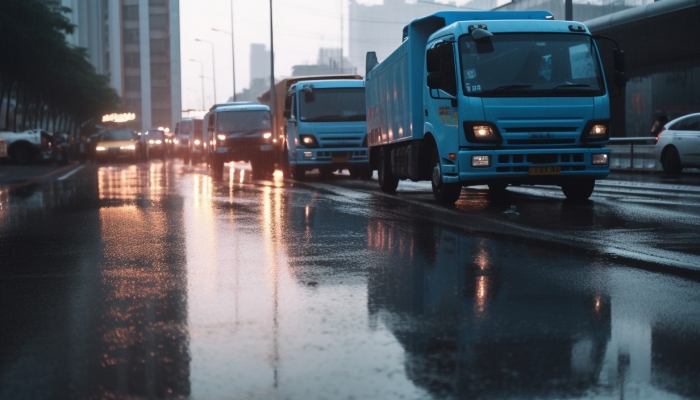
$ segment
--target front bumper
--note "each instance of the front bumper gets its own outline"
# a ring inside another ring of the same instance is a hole
[[[495,150],[460,150],[457,155],[457,163],[452,164],[442,161],[443,181],[447,183],[460,183],[473,185],[486,183],[497,180],[513,183],[534,184],[557,184],[569,178],[586,178],[601,179],[607,177],[610,172],[610,148],[567,148],[561,149]],[[491,161],[489,167],[473,167],[471,162],[474,155],[489,156]],[[608,165],[592,165],[592,154],[608,154]],[[557,173],[534,174],[533,167],[559,167]]]
[[[270,143],[260,141],[242,140],[238,141],[230,139],[216,146],[216,153],[219,157],[223,157],[225,162],[232,161],[248,161],[262,157],[269,157],[271,158],[274,152],[274,146]]]
[[[295,166],[305,166],[311,168],[316,168],[320,166],[327,166],[331,165],[340,168],[346,168],[369,163],[368,150],[365,148],[360,149],[356,148],[342,148],[338,149],[316,148],[299,148],[295,151],[290,151],[290,165]]]

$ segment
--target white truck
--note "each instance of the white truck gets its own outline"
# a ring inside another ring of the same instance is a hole
[[[7,153],[11,160],[18,164],[27,164],[38,159],[51,159],[53,138],[48,132],[38,129],[32,129],[22,132],[0,132],[0,138],[4,139],[7,147]]]

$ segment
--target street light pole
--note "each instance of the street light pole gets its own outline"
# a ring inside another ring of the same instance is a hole
[[[272,119],[273,133],[273,137],[276,138],[280,134],[276,130],[276,115],[275,92],[274,65],[274,52],[273,29],[273,9],[272,0],[270,0],[270,64],[271,72],[270,77],[271,81],[270,92],[270,108]]]
[[[212,63],[213,83],[214,103],[216,104],[217,102],[216,89],[216,81],[215,76],[216,78],[215,67],[215,59],[214,46],[212,42],[200,39],[195,39],[195,41],[206,43],[210,45],[211,46],[212,56]]]
[[[191,62],[195,62],[200,63],[201,73],[201,82],[202,102],[202,110],[205,110],[204,88],[204,81],[203,68],[203,64],[201,61],[193,59],[190,59]]]
[[[236,86],[235,65],[235,60],[234,41],[234,37],[232,33],[223,30],[212,28],[212,31],[214,31],[231,35],[232,49],[232,67],[233,73],[232,71],[233,85],[233,100],[235,103],[236,99]]]

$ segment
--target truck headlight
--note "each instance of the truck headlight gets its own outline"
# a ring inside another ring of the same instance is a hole
[[[581,140],[582,142],[599,141],[605,141],[609,139],[609,128],[610,120],[590,120],[586,125],[582,133]]]
[[[609,158],[608,154],[604,153],[600,153],[598,154],[592,154],[592,164],[595,165],[608,165],[609,159]]]
[[[226,139],[226,135],[222,134],[218,134],[220,135],[217,135],[217,137],[220,141],[224,141]]]
[[[104,151],[107,149],[103,146],[97,146],[96,149],[96,151]]]
[[[300,143],[302,146],[307,147],[318,147],[318,143],[315,137],[311,135],[300,135],[299,137]]]
[[[489,167],[491,163],[490,162],[490,156],[486,155],[474,155],[473,157],[472,155],[471,163],[472,167]]]
[[[494,124],[486,121],[464,121],[464,130],[466,138],[469,142],[476,143],[489,143],[500,144],[502,140],[500,133]]]
[[[262,135],[264,139],[269,139],[270,137],[271,139],[272,133],[268,132],[264,132],[266,133],[262,133],[264,134]]]

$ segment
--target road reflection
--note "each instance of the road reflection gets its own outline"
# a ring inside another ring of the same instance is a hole
[[[530,277],[524,269],[536,262],[526,249],[520,249],[519,261],[513,264],[511,244],[456,233],[432,225],[424,220],[410,230],[397,223],[380,220],[370,222],[368,229],[369,248],[394,261],[371,270],[368,287],[370,312],[391,330],[407,351],[406,374],[417,384],[437,398],[569,397],[584,394],[595,385],[610,334],[610,299],[570,291],[546,276]],[[527,285],[515,283],[521,280]]]
[[[90,336],[95,340],[91,363],[95,368],[93,390],[100,388],[99,397],[143,396],[152,398],[189,395],[189,350],[187,320],[187,282],[182,205],[182,201],[170,194],[169,174],[164,163],[151,163],[146,170],[136,166],[125,168],[100,168],[98,172],[99,197],[108,206],[100,208],[99,216],[104,256],[99,268],[95,322],[98,334]],[[129,202],[135,199],[148,199],[147,202]]]

